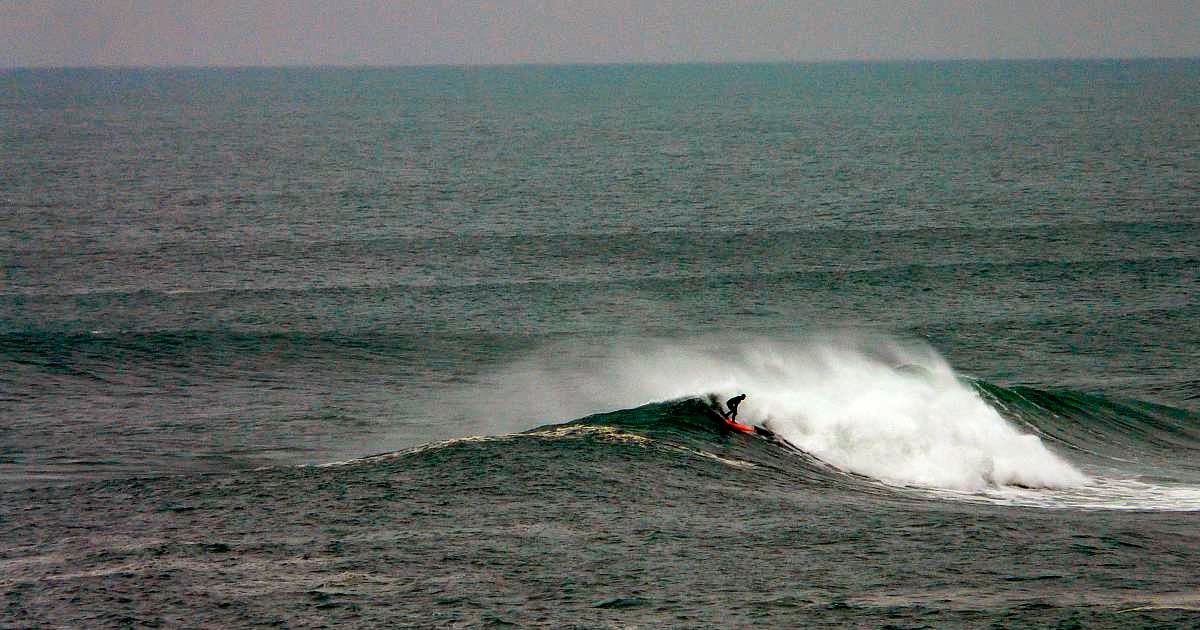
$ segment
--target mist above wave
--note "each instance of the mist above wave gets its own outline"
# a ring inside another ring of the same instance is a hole
[[[544,362],[517,367],[505,377],[503,398],[523,400],[547,418],[575,418],[597,411],[713,392],[724,398],[741,392],[749,395],[740,408],[739,421],[764,425],[803,450],[836,467],[894,484],[971,491],[992,487],[1065,488],[1087,483],[1089,478],[1069,462],[1052,451],[1035,435],[1024,433],[1007,421],[969,385],[962,382],[938,352],[921,343],[852,333],[841,333],[782,342],[767,339],[707,340],[687,346],[672,342],[638,342],[610,348],[586,365],[573,365],[570,351],[547,355]]]

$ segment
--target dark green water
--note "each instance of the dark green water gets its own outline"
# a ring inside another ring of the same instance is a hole
[[[1198,362],[1200,343],[1200,62],[1150,61],[366,69],[46,70],[0,72],[0,535],[9,627],[170,625],[642,627],[1191,627],[1197,605],[1194,511],[1200,508]],[[771,427],[787,444],[721,433],[701,398],[745,392],[741,420]],[[473,435],[498,436],[587,418],[583,423],[514,437],[426,444]],[[295,468],[398,450],[404,454],[325,468]]]

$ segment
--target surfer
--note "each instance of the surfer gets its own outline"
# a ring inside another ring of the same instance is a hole
[[[728,420],[734,420],[737,415],[737,406],[746,398],[746,394],[740,394],[728,400],[726,404],[729,410],[727,417]]]

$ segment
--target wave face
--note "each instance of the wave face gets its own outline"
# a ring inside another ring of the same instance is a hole
[[[749,395],[740,407],[739,420],[764,427],[779,438],[769,457],[757,443],[754,450],[727,454],[731,459],[817,477],[933,494],[940,497],[1039,506],[1068,506],[1123,509],[1200,509],[1200,475],[1188,456],[1200,448],[1200,422],[1193,412],[1135,402],[1121,403],[1078,392],[1047,392],[1026,387],[1008,388],[959,376],[938,353],[921,343],[841,335],[793,345],[751,340],[729,347],[703,350],[660,347],[618,351],[613,357],[624,377],[609,376],[618,386],[603,393],[615,399],[634,399],[655,392],[675,402],[654,402],[623,411],[594,415],[560,426],[601,425],[681,446],[693,452],[712,452],[721,425],[709,402],[743,392]]]
[[[1196,413],[1167,406],[1133,400],[1114,400],[1103,396],[1066,390],[1048,391],[1022,386],[1006,388],[978,380],[975,384],[988,401],[1011,419],[1027,428],[1061,443],[1075,452],[1087,455],[1097,461],[1122,466],[1129,464],[1138,454],[1185,469],[1200,470],[1193,462],[1200,447],[1200,424]]]

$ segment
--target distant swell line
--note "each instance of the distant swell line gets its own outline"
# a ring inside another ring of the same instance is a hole
[[[1200,268],[1200,257],[1186,256],[1153,257],[1142,256],[1104,259],[1046,259],[984,263],[947,262],[942,264],[864,265],[845,267],[826,266],[808,269],[758,270],[743,272],[697,273],[667,273],[628,278],[581,276],[557,278],[532,278],[468,281],[449,279],[355,285],[329,285],[302,287],[275,285],[251,287],[171,288],[102,288],[61,291],[29,289],[0,290],[0,297],[51,297],[68,298],[84,296],[131,297],[141,295],[171,297],[181,295],[300,295],[350,293],[395,290],[462,290],[527,286],[567,286],[581,288],[601,286],[656,286],[667,283],[719,280],[729,281],[751,279],[808,277],[812,278],[858,276],[866,277],[881,274],[926,271],[1023,271],[1048,267],[1104,269],[1119,265],[1174,264],[1183,269]]]

